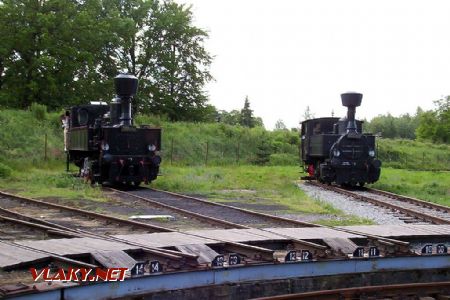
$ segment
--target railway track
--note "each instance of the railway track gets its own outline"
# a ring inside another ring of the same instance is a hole
[[[15,195],[3,192],[0,192],[0,221],[7,222],[22,226],[27,226],[37,231],[42,231],[64,237],[89,237],[106,240],[120,242],[140,247],[153,255],[167,259],[188,261],[192,263],[196,259],[197,255],[182,253],[178,251],[149,247],[136,242],[127,241],[117,237],[111,236],[117,234],[159,232],[173,232],[170,229],[139,222],[122,219],[112,216],[47,202]],[[0,243],[7,241],[0,239]]]
[[[126,191],[110,188],[108,189],[118,194],[138,199],[152,205],[159,206],[196,219],[201,220],[207,223],[221,226],[227,228],[241,228],[241,229],[284,226],[287,227],[317,227],[318,225],[311,223],[296,220],[254,211],[246,209],[213,202],[198,198],[171,192],[150,188],[142,188],[138,190],[130,191]]]
[[[107,215],[47,202],[18,196],[0,192],[0,214],[0,218],[10,218],[12,222],[20,223],[46,232],[64,237],[90,237],[126,243],[131,245],[138,246],[157,255],[177,260],[179,259],[193,261],[196,256],[194,255],[171,250],[148,247],[137,241],[129,242],[113,234],[132,234],[146,232],[169,232],[174,230],[149,224],[121,219]],[[247,228],[264,227],[325,227],[319,225],[281,217],[216,203],[197,198],[159,190],[142,189],[133,192],[115,191],[127,195],[129,200],[130,195],[152,205],[159,205],[201,220],[231,228]],[[271,256],[273,251],[268,249],[234,242],[225,238],[218,237],[216,241],[224,243],[232,247],[260,253]],[[408,243],[376,236],[365,235],[371,240],[376,240],[378,244],[406,248]],[[326,246],[290,237],[288,238],[298,244],[321,252],[325,251]],[[334,229],[351,233],[356,233],[347,229]],[[232,216],[234,222],[224,219]],[[195,233],[182,233],[196,236]],[[138,192],[142,195],[134,195]]]
[[[199,198],[161,190],[149,188],[143,188],[139,190],[131,191],[125,191],[109,188],[116,193],[139,199],[151,205],[158,205],[167,209],[171,209],[192,218],[196,218],[205,222],[224,226],[228,228],[238,228],[242,229],[257,228],[265,231],[264,227],[313,227],[332,228],[327,226],[310,223],[254,211],[246,209],[209,201]],[[405,242],[373,235],[363,234],[354,230],[333,227],[332,229],[349,233],[365,235],[369,239],[385,246],[391,246],[401,251],[405,252],[409,244]],[[296,241],[317,248],[317,246],[301,240]]]
[[[22,197],[1,192],[0,195],[0,214],[5,221],[14,222],[15,218],[17,225],[21,220],[32,219],[33,223],[41,224],[56,228],[69,228],[75,231],[82,231],[104,235],[123,234],[131,232],[145,233],[146,232],[158,232],[171,231],[165,228],[148,224],[122,219],[107,215],[48,202]],[[25,225],[22,221],[22,225]]]
[[[450,208],[440,205],[417,199],[370,188],[358,189],[344,189],[336,186],[319,183],[320,182],[310,181],[309,184],[316,186],[342,194],[358,200],[368,202],[378,206],[386,208],[402,214],[408,216],[407,218],[401,218],[410,223],[416,223],[421,221],[436,224],[450,224]]]

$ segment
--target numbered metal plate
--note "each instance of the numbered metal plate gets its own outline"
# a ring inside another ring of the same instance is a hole
[[[378,248],[373,246],[374,247],[370,247],[369,250],[369,257],[376,257],[380,256],[380,252]]]
[[[153,261],[151,262],[150,263],[150,272],[151,274],[158,273],[162,272],[163,271],[162,266],[159,261]]]
[[[219,255],[217,256],[216,256],[212,262],[212,266],[215,267],[223,267],[224,263],[225,260],[223,255]]]
[[[231,265],[236,265],[241,264],[241,260],[240,255],[232,253],[234,254],[229,254],[228,263],[231,267]]]
[[[436,253],[439,254],[447,254],[448,252],[448,250],[445,244],[438,244],[436,247]]]
[[[428,244],[426,245],[422,248],[421,253],[424,254],[429,255],[433,253],[433,248],[431,244]]]
[[[301,253],[301,260],[304,261],[309,261],[313,259],[313,257],[311,252],[307,250],[302,250]]]
[[[285,257],[285,262],[292,262],[297,260],[297,252],[294,250],[292,250],[288,252]]]
[[[145,263],[143,262],[137,262],[133,268],[132,268],[130,272],[132,277],[135,276],[137,276],[144,275],[145,271]]]
[[[364,248],[362,247],[358,247],[353,253],[353,257],[364,257]]]

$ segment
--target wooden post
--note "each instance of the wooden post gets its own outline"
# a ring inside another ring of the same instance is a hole
[[[173,159],[174,143],[174,138],[172,138],[171,141],[171,147],[170,162],[172,166],[173,163]]]
[[[239,140],[237,144],[236,157],[236,163],[239,164],[240,156],[240,142]]]
[[[209,146],[208,140],[206,143],[206,147],[205,162],[205,166],[207,166],[208,162]]]
[[[66,153],[66,172],[69,172],[69,169],[70,155],[68,151]]]
[[[47,133],[45,133],[45,137],[44,148],[44,160],[47,160]]]

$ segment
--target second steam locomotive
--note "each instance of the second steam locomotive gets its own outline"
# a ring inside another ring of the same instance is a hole
[[[309,176],[305,179],[315,179],[325,183],[334,183],[345,186],[362,186],[366,183],[374,183],[379,179],[381,163],[376,157],[375,135],[362,133],[362,121],[356,120],[355,115],[356,107],[361,106],[362,94],[356,93],[345,93],[341,95],[342,105],[347,107],[347,117],[341,119],[332,117],[311,119],[301,123],[301,157]]]
[[[137,127],[133,125],[131,110],[131,101],[137,92],[138,80],[134,75],[120,74],[114,79],[115,89],[117,97],[108,105],[101,103],[77,106],[70,108],[70,119],[67,130],[67,148],[70,160],[79,167],[81,176],[92,182],[116,184],[120,183],[137,186],[142,182],[148,183],[157,178],[161,159],[158,153],[161,148],[161,129],[144,126]]]

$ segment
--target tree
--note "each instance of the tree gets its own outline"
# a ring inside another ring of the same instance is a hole
[[[120,70],[135,74],[140,80],[138,96],[133,103],[133,109],[154,114],[165,115],[172,120],[199,120],[211,119],[212,107],[207,105],[207,96],[203,89],[205,83],[212,79],[208,69],[212,58],[203,45],[207,33],[193,25],[191,7],[178,4],[172,1],[144,0],[86,0],[82,1],[62,0],[5,0],[0,2],[0,33],[2,37],[0,48],[0,106],[26,108],[33,102],[44,104],[53,109],[94,100],[108,101],[113,95],[112,79]]]
[[[255,124],[254,123],[253,110],[250,109],[250,103],[248,97],[249,96],[246,96],[244,106],[242,110],[241,111],[241,119],[240,124],[243,126],[252,128]]]
[[[256,156],[254,162],[256,164],[261,165],[265,165],[270,162],[270,158],[272,151],[270,144],[267,142],[267,138],[263,138],[257,147],[256,154]]]
[[[303,114],[301,121],[310,120],[308,119],[313,119],[315,116],[315,114],[311,112],[310,107],[308,106],[306,106],[306,108]]]
[[[416,134],[420,139],[425,140],[430,140],[434,142],[446,143],[450,143],[450,96],[445,97],[445,98],[434,101],[436,108],[434,111],[428,111],[421,113],[419,120],[419,126],[417,127]]]
[[[282,119],[278,119],[275,124],[275,130],[287,130],[287,128],[285,124]]]
[[[101,82],[104,78],[99,72],[102,61],[108,60],[103,51],[105,44],[111,43],[112,37],[108,24],[109,20],[99,17],[103,9],[100,0],[88,0],[79,3],[74,1],[63,0],[40,1],[36,0],[4,0],[0,5],[0,32],[2,36],[1,63],[2,67],[0,93],[0,103],[5,106],[25,108],[34,102],[47,105],[50,109],[54,109],[95,99],[100,95],[104,95]]]
[[[140,92],[134,103],[134,109],[141,111],[167,115],[170,120],[197,120],[206,106],[207,97],[203,89],[204,84],[213,79],[208,71],[212,58],[202,44],[208,36],[206,32],[193,25],[191,7],[171,1],[165,1],[160,3],[156,0],[152,1],[136,0],[116,1],[121,18],[125,20],[119,33],[120,47],[114,50],[114,54],[120,65],[120,69],[136,75],[140,80]]]
[[[219,113],[219,122],[220,122],[231,125],[239,125],[241,120],[241,113],[237,110],[233,110],[229,112],[225,111],[226,110],[221,110]]]

